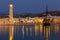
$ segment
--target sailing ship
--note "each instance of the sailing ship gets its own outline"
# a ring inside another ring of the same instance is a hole
[[[43,20],[43,26],[50,26],[51,22],[51,21],[50,17],[51,19],[50,15],[51,16],[49,12],[48,14],[48,6],[46,6],[46,12],[45,16]]]

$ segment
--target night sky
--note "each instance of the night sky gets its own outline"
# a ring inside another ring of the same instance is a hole
[[[19,14],[24,13],[40,13],[44,12],[46,8],[46,3],[48,5],[48,9],[49,11],[53,11],[60,10],[60,0],[0,0],[0,13],[8,13],[9,11],[9,5],[11,2],[14,6],[14,13],[21,13]]]

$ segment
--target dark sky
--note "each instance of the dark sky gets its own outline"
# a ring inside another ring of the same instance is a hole
[[[49,12],[50,11],[60,10],[60,0],[0,0],[0,13],[8,13],[9,11],[9,4],[12,3],[13,3],[14,7],[14,13],[40,13],[45,11],[46,5],[47,3],[48,5]]]

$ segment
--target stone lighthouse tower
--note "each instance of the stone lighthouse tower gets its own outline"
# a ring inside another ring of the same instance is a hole
[[[13,24],[13,4],[10,4],[9,7],[9,20],[10,24]]]

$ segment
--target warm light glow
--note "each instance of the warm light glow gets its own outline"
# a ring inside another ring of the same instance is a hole
[[[13,38],[11,34],[10,36],[10,40],[14,39]]]
[[[35,24],[35,35],[39,34],[38,33],[39,26]]]
[[[32,22],[35,23],[42,23],[43,21],[43,19],[36,18],[35,20],[34,18]]]
[[[40,25],[40,33],[42,33],[43,27],[44,26]]]
[[[45,34],[46,40],[48,40],[50,35],[50,27],[48,27],[47,29],[46,27]]]
[[[55,29],[55,33],[58,33],[59,28],[60,27],[56,26],[53,28]]]
[[[12,3],[11,5],[10,3],[10,7],[13,7]]]
[[[13,40],[14,30],[13,26],[11,26],[9,30],[9,40]]]

